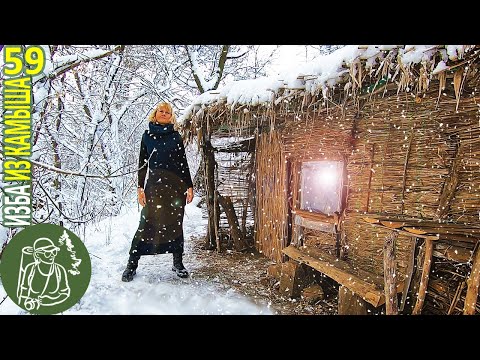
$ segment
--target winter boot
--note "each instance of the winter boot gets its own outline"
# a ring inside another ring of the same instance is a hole
[[[178,277],[185,278],[189,276],[188,272],[185,268],[182,262],[183,253],[173,253],[173,264],[172,271],[175,271]]]
[[[138,266],[138,261],[140,257],[138,256],[130,255],[126,268],[123,273],[122,276],[122,281],[127,282],[133,281],[133,277],[136,273],[136,269]]]

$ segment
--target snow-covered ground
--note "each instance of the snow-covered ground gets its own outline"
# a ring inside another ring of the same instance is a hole
[[[91,257],[92,273],[90,284],[85,294],[78,303],[63,314],[184,314],[193,315],[210,314],[274,314],[268,306],[258,305],[232,289],[225,291],[220,285],[201,279],[196,279],[195,270],[202,266],[201,262],[190,250],[192,245],[189,239],[192,235],[205,235],[207,220],[202,219],[201,209],[195,206],[200,200],[197,196],[192,203],[187,205],[184,221],[185,247],[184,264],[192,276],[186,279],[179,278],[171,269],[173,255],[169,254],[142,257],[137,270],[137,274],[132,282],[126,283],[121,281],[121,276],[127,261],[130,244],[137,227],[140,215],[136,205],[126,210],[119,216],[105,220],[87,230],[84,241]],[[8,298],[0,306],[0,314],[28,314]],[[6,296],[0,281],[0,301]]]

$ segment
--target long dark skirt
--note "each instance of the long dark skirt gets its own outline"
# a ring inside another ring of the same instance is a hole
[[[154,173],[150,172],[145,190],[146,200],[146,206],[142,209],[138,228],[133,239],[129,254],[138,256],[171,253],[183,253],[184,242],[183,227],[184,208],[186,203],[186,197],[185,193],[186,189],[185,183],[177,176],[173,173],[165,170],[156,170]]]

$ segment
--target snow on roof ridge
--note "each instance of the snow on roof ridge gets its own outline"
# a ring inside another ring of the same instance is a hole
[[[292,65],[291,68],[273,76],[247,80],[234,81],[216,90],[209,91],[198,96],[191,105],[186,108],[178,120],[181,124],[194,115],[201,115],[204,107],[209,105],[226,103],[233,108],[239,105],[248,105],[253,106],[272,103],[281,89],[302,89],[313,95],[321,91],[324,97],[328,97],[328,92],[341,82],[345,75],[355,76],[361,62],[365,69],[371,74],[376,70],[380,70],[387,55],[394,51],[398,53],[393,53],[390,62],[397,62],[397,67],[407,68],[414,64],[423,63],[428,64],[432,62],[433,55],[440,53],[437,64],[432,63],[429,67],[431,73],[442,71],[446,68],[446,62],[450,60],[454,61],[462,58],[465,52],[474,46],[459,45],[349,45],[302,65]],[[391,72],[396,69],[386,69],[391,80]],[[398,73],[398,68],[393,76]]]

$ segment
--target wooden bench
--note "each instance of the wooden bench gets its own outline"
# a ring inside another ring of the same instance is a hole
[[[320,250],[310,246],[302,246],[299,248],[291,245],[282,250],[288,257],[296,261],[307,265],[329,277],[341,285],[344,286],[367,302],[376,307],[380,306],[385,303],[384,281],[383,277],[361,269],[356,269],[350,264]],[[402,293],[404,286],[404,282],[399,282],[396,286],[397,293]]]

